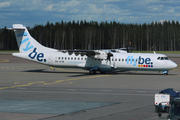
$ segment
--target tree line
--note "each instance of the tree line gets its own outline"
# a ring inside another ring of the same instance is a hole
[[[87,20],[65,22],[63,21],[57,22],[55,24],[48,22],[44,25],[36,25],[32,28],[28,28],[31,35],[33,37],[40,43],[45,46],[61,50],[68,49],[81,49],[85,50],[102,49],[110,49],[125,48],[130,42],[133,50],[142,51],[149,51],[153,50],[158,51],[176,51],[180,50],[180,25],[178,21],[153,22],[149,24],[143,23],[145,24],[125,24],[113,21],[109,23],[107,22],[103,22],[99,23],[95,21],[87,22],[85,21]],[[4,29],[0,29],[0,50],[18,50],[18,48],[15,37],[14,32],[6,29],[6,26]]]

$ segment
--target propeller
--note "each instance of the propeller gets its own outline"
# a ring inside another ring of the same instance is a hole
[[[115,64],[115,62],[114,55],[110,52],[108,52],[107,55],[107,60],[109,61],[111,68],[114,68]],[[112,66],[111,63],[111,57],[113,56],[113,57],[114,62]]]
[[[107,55],[107,60],[111,61],[110,60],[110,56],[111,57],[114,55],[110,52],[108,52]]]

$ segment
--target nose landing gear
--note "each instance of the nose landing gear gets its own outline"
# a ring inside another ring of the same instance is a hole
[[[164,76],[165,75],[168,75],[168,71],[163,71]]]

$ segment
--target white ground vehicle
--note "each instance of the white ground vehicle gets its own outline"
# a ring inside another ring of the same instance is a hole
[[[169,88],[161,91],[157,94],[155,94],[155,109],[157,113],[158,111],[158,116],[161,117],[163,112],[169,113],[168,117],[167,115],[168,120],[180,120],[180,92],[176,91],[173,90],[173,88]]]
[[[155,107],[155,111],[156,113],[160,112],[165,112],[168,113],[169,111],[169,106],[170,98],[170,94],[164,94],[158,93],[156,94],[155,95],[155,102],[154,100]],[[160,110],[159,105],[161,102],[161,111]]]

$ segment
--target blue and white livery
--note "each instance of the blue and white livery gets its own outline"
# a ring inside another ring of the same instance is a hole
[[[166,56],[162,54],[136,53],[128,53],[124,51],[119,49],[113,50],[63,50],[59,51],[59,50],[46,47],[37,42],[34,38],[32,38],[25,26],[24,26],[20,24],[13,24],[13,28],[9,29],[14,30],[19,49],[19,53],[13,53],[13,56],[19,57],[25,59],[37,62],[46,65],[54,67],[75,68],[80,68],[84,69],[89,70],[89,73],[92,74],[96,73],[96,71],[100,71],[100,73],[104,73],[108,71],[119,70],[123,70],[128,71],[126,70],[149,71],[163,71],[164,74],[168,74],[168,71],[173,69],[177,67],[177,64],[170,60]]]

